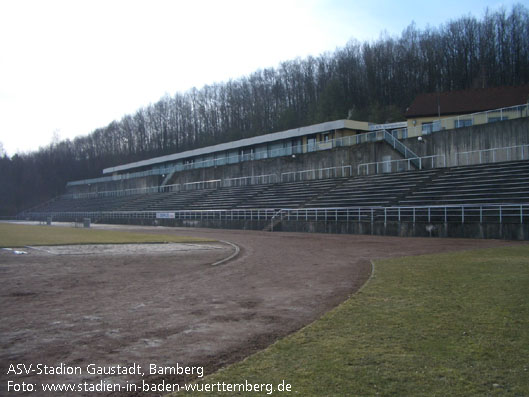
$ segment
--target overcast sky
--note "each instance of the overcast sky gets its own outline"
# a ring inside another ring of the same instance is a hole
[[[281,61],[323,53],[345,45],[352,38],[362,41],[376,40],[383,31],[398,36],[413,20],[418,27],[437,26],[451,19],[470,14],[481,19],[487,6],[492,12],[504,6],[508,11],[515,2],[528,6],[529,1],[449,0],[440,1],[340,0],[171,0],[0,0],[0,142],[9,155],[35,150],[50,143],[54,134],[62,139],[85,135],[161,98],[165,93],[183,92],[191,88],[238,78],[261,68],[277,66]]]

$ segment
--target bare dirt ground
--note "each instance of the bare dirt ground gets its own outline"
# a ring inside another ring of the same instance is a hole
[[[193,378],[170,375],[148,375],[149,363],[161,366],[201,366],[208,373],[239,360],[313,321],[357,290],[369,277],[372,259],[519,244],[515,242],[488,240],[407,238],[352,235],[335,235],[257,232],[253,231],[96,225],[97,227],[138,230],[142,232],[200,236],[229,241],[238,245],[242,251],[234,259],[218,266],[209,265],[230,255],[234,248],[223,243],[193,244],[193,249],[161,249],[130,247],[117,253],[109,247],[93,247],[88,254],[85,247],[74,253],[55,248],[27,249],[28,255],[16,255],[7,251],[0,252],[0,347],[0,395],[7,395],[8,381],[33,383],[36,391],[27,395],[53,395],[40,392],[41,383],[87,382],[134,383],[143,381],[176,383]],[[40,364],[56,367],[60,365],[83,368],[82,374],[9,374],[10,364]],[[85,368],[91,362],[100,367],[141,365],[145,375],[89,375]],[[93,395],[93,393],[73,393],[61,395]]]

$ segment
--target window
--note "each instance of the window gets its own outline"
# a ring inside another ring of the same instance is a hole
[[[422,123],[422,134],[430,134],[433,132],[440,131],[441,129],[441,123],[438,119],[437,121],[430,122],[426,122]]]
[[[184,159],[184,169],[190,169],[194,168],[194,164],[195,160],[193,159]]]
[[[215,166],[225,165],[226,164],[227,154],[228,153],[220,153],[215,155]]]
[[[315,151],[316,149],[316,137],[309,137],[307,140],[307,151],[310,152]]]
[[[489,117],[488,120],[489,123],[501,121],[508,120],[508,116],[503,116],[501,117]]]
[[[433,131],[433,123],[431,122],[427,122],[422,124],[422,134],[431,134]]]
[[[302,143],[301,139],[294,139],[291,141],[292,145],[292,153],[296,154],[298,153],[302,153]]]
[[[458,128],[472,126],[472,119],[458,119],[460,120],[455,120],[455,128]]]
[[[254,148],[252,147],[248,148],[244,148],[239,150],[239,153],[240,161],[244,161],[253,160]]]

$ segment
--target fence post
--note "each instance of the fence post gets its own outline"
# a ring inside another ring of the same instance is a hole
[[[499,212],[500,224],[502,224],[502,207],[500,204],[499,208]]]

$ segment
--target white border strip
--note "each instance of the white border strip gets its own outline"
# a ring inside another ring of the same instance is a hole
[[[210,265],[212,266],[216,266],[224,263],[230,260],[235,258],[240,252],[240,247],[235,244],[227,241],[219,240],[217,241],[227,244],[231,246],[235,249],[235,252],[226,258],[223,259],[212,264]]]

